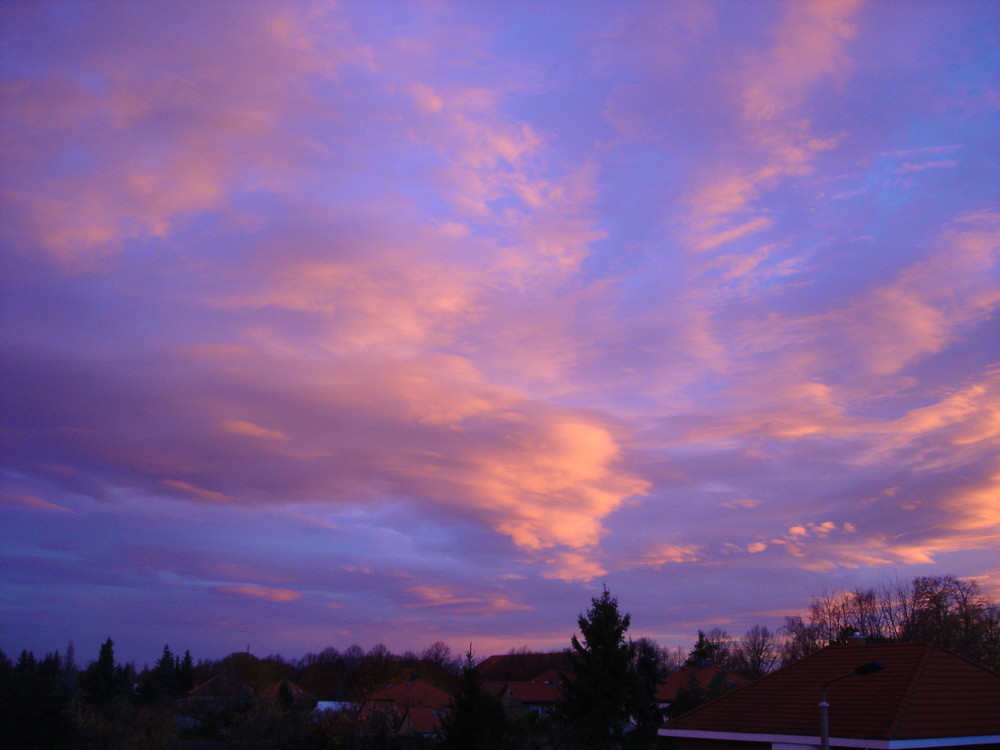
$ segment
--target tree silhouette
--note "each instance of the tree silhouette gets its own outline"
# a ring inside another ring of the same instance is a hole
[[[115,663],[113,640],[109,637],[101,646],[98,659],[89,666],[85,672],[81,681],[84,694],[92,704],[98,707],[106,707],[115,696],[125,691],[125,671]]]
[[[612,750],[625,747],[624,737],[631,725],[633,717],[642,713],[646,699],[635,669],[637,646],[625,636],[631,622],[630,615],[620,613],[617,601],[605,586],[601,595],[592,599],[590,609],[577,619],[582,638],[572,637],[571,665],[572,673],[562,684],[564,700],[560,712],[569,746],[591,750]]]
[[[444,747],[450,750],[502,750],[509,747],[510,724],[499,698],[485,691],[479,675],[474,666],[471,645],[464,660],[460,684],[448,712],[442,721],[442,729],[445,736]]]

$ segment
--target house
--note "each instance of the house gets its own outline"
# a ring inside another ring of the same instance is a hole
[[[658,730],[661,736],[675,738],[679,750],[810,750],[821,746],[820,701],[824,694],[828,705],[830,746],[879,750],[917,750],[1000,745],[1000,675],[950,652],[929,644],[866,644],[859,638],[848,645],[830,646],[671,721]],[[874,666],[878,671],[857,668]]]
[[[749,683],[748,679],[734,673],[728,672],[715,665],[685,667],[671,674],[657,686],[655,697],[659,708],[669,717],[678,706],[683,712],[685,703],[694,700],[701,702],[715,698]]]
[[[551,681],[535,680],[533,681],[506,681],[500,693],[501,702],[509,715],[516,716],[532,713],[541,716],[547,716],[553,713],[557,705],[562,699],[562,694],[557,682]]]
[[[261,688],[257,693],[257,701],[269,705],[280,705],[287,702],[286,708],[290,708],[302,713],[309,713],[317,706],[317,698],[297,684],[289,680],[282,680]]]
[[[420,706],[414,706],[406,709],[396,729],[397,735],[410,737],[415,736],[431,740],[438,740],[442,738],[441,720],[443,715],[443,710]]]
[[[393,705],[404,708],[417,706],[435,708],[444,708],[448,706],[451,700],[451,693],[438,687],[415,675],[409,682],[392,683],[367,695],[364,700],[364,704],[376,704]]]
[[[228,710],[240,710],[248,708],[253,702],[253,692],[245,683],[221,673],[194,687],[178,702],[178,706],[183,713],[189,716],[200,718],[212,713],[221,713]]]
[[[377,715],[384,716],[391,724],[397,734],[416,734],[433,737],[440,731],[440,719],[447,710],[452,698],[450,693],[415,675],[410,681],[390,684],[367,695],[361,705],[360,716],[365,720]]]
[[[474,668],[483,681],[497,682],[537,680],[540,675],[549,674],[567,673],[571,671],[571,661],[567,651],[546,653],[513,653],[502,655],[493,655],[483,660]]]
[[[499,697],[507,713],[512,716],[521,716],[529,713],[544,716],[550,715],[563,696],[559,687],[563,674],[570,671],[571,663],[567,651],[550,653],[517,653],[490,656],[477,666],[476,670],[482,680],[483,690]]]

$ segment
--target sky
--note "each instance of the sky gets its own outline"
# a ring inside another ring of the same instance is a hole
[[[820,594],[932,574],[976,579],[985,593],[1000,600],[1000,4],[988,1],[448,2],[14,0],[0,5],[0,213],[0,649],[62,650],[71,639],[84,663],[110,635],[120,658],[152,663],[165,645],[207,659],[246,649],[293,658],[330,646],[421,650],[437,640],[482,654],[567,647],[579,615],[606,584],[632,618],[630,634],[689,649],[699,628],[777,627]]]

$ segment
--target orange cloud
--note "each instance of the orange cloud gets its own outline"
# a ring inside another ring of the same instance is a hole
[[[491,615],[513,611],[532,611],[534,607],[514,602],[506,598],[474,595],[462,595],[451,589],[441,586],[422,585],[411,587],[407,591],[418,600],[407,604],[405,608],[445,608],[456,613],[465,614]]]
[[[287,589],[266,587],[254,585],[240,585],[236,586],[217,586],[215,590],[225,594],[260,599],[272,602],[288,602],[300,599],[303,595],[297,591]]]
[[[106,256],[119,253],[125,242],[163,236],[198,212],[230,209],[233,192],[261,187],[280,188],[286,183],[292,155],[303,152],[302,140],[282,138],[280,122],[308,102],[306,83],[312,75],[330,76],[343,64],[367,64],[367,54],[334,19],[313,13],[288,13],[280,20],[249,5],[237,14],[208,12],[201,17],[214,41],[213,45],[177,46],[129,33],[129,11],[108,8],[101,18],[111,41],[76,63],[88,73],[21,80],[7,91],[10,128],[2,164],[23,178],[5,185],[2,198],[19,212],[19,224],[52,259],[71,270],[87,270]],[[86,146],[87,169],[68,172],[48,168],[61,149],[38,149],[39,138],[65,138]],[[172,24],[173,7],[159,7],[164,27]],[[324,44],[323,28],[332,35],[336,26],[337,45]]]
[[[783,177],[807,174],[817,153],[835,148],[842,138],[841,134],[818,136],[812,132],[812,124],[799,113],[808,96],[819,83],[844,76],[852,65],[845,47],[855,34],[852,18],[860,3],[856,0],[819,0],[787,4],[783,18],[773,27],[773,45],[766,50],[747,54],[725,87],[736,91],[742,120],[732,128],[761,150],[762,164],[756,168],[725,168],[721,177],[716,172],[707,179],[692,197],[688,242],[694,250],[704,252],[770,227],[771,221],[767,216],[749,216],[752,201]]]
[[[860,0],[813,0],[787,4],[785,14],[773,29],[774,45],[764,52],[748,56],[740,72],[744,81],[742,97],[744,117],[750,121],[774,121],[785,117],[800,106],[807,93],[821,79],[841,75],[850,68],[851,62],[845,47],[856,34],[851,18],[861,5]]]
[[[1000,261],[1000,215],[982,212],[959,216],[937,237],[933,252],[900,273],[895,280],[856,300],[848,309],[826,316],[822,323],[833,326],[848,336],[860,359],[876,374],[893,374],[917,358],[941,351],[967,326],[984,320],[1000,306],[1000,289],[993,279]]]
[[[732,509],[750,509],[758,507],[762,504],[760,500],[749,498],[743,498],[719,503],[721,506]]]
[[[12,505],[24,506],[46,511],[61,513],[72,513],[75,512],[70,509],[35,496],[19,494],[4,493],[0,493],[0,502]]]
[[[660,544],[645,552],[638,559],[638,564],[659,567],[669,563],[693,562],[700,558],[701,546],[693,544],[673,544],[665,543]]]
[[[251,422],[240,420],[228,420],[220,423],[220,427],[225,431],[231,434],[268,440],[287,441],[289,437],[280,431],[264,428]]]
[[[702,236],[694,245],[694,249],[698,251],[706,251],[749,235],[770,228],[774,222],[767,217],[759,216],[734,227]]]
[[[220,503],[231,502],[233,498],[223,493],[199,487],[190,483],[179,480],[161,480],[161,484],[207,501],[215,503]]]
[[[544,561],[549,568],[543,573],[543,577],[578,583],[591,581],[606,574],[607,570],[589,554],[569,551],[562,551],[544,558]]]

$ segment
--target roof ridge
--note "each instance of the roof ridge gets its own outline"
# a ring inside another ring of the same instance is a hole
[[[927,645],[931,646],[936,649],[947,653],[973,666],[986,671],[1000,677],[1000,669],[996,669],[986,664],[971,658],[963,654],[941,645],[928,642]]]
[[[897,709],[896,713],[889,724],[886,739],[891,740],[896,736],[899,726],[904,719],[911,701],[920,683],[920,678],[926,670],[932,651],[932,645],[927,643],[908,645],[922,645],[922,655],[916,668],[910,676],[908,684]]]

